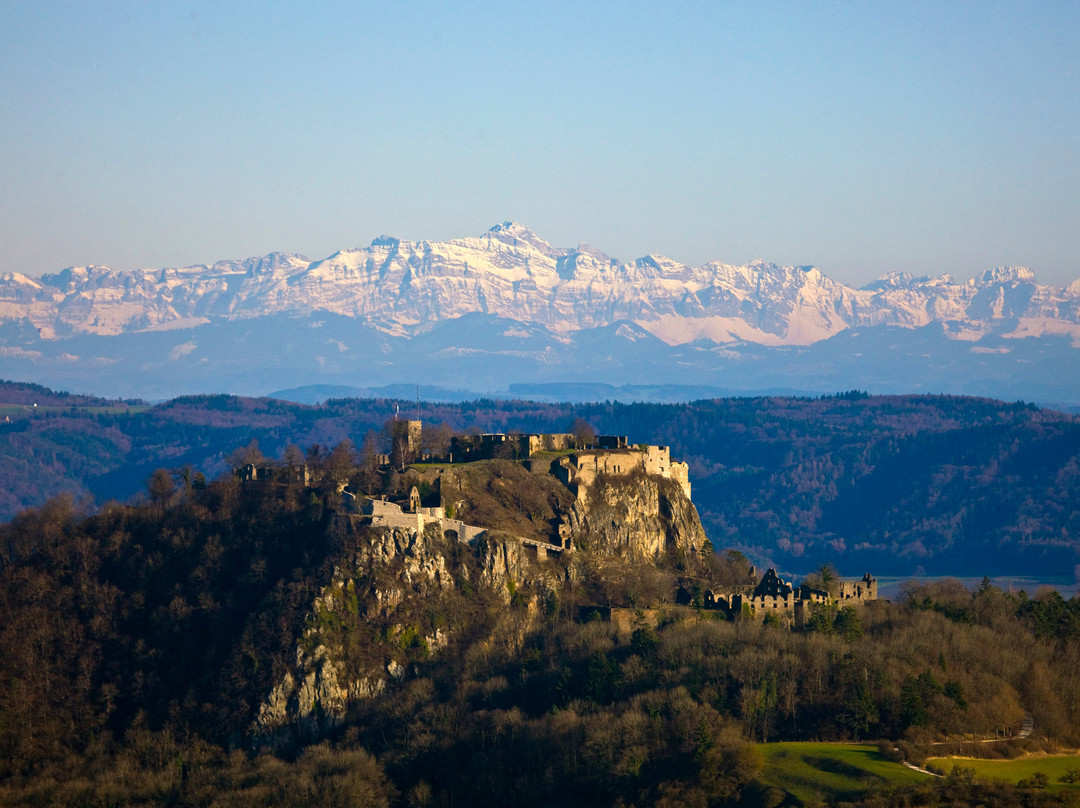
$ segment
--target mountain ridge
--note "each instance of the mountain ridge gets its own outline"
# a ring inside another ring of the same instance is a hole
[[[853,327],[891,325],[912,329],[938,321],[965,325],[948,330],[957,340],[972,332],[1022,338],[1037,333],[1065,333],[1080,341],[1080,280],[1066,287],[1041,286],[1027,267],[996,267],[960,284],[947,275],[915,277],[909,273],[889,273],[858,289],[834,281],[814,266],[783,266],[759,259],[740,266],[712,260],[695,268],[654,253],[623,263],[584,243],[572,248],[556,248],[523,224],[508,221],[494,226],[480,236],[444,241],[405,241],[383,234],[364,247],[348,248],[314,261],[296,253],[280,252],[189,267],[118,271],[95,265],[72,267],[34,279],[13,272],[0,277],[0,321],[28,321],[44,339],[54,339],[77,334],[113,335],[157,329],[182,328],[213,321],[324,311],[356,319],[394,336],[410,336],[430,323],[477,312],[537,323],[562,334],[628,320],[673,346],[704,338],[717,343],[748,342],[766,345],[812,345]]]
[[[603,383],[619,385],[696,385],[750,392],[780,388],[820,393],[862,388],[877,393],[931,392],[1080,404],[1073,379],[1080,378],[1080,279],[1065,288],[1039,285],[1027,267],[999,267],[966,281],[892,272],[858,290],[835,281],[813,266],[780,266],[760,259],[741,266],[714,261],[694,267],[654,254],[623,263],[584,243],[572,248],[554,247],[522,224],[507,221],[479,236],[445,241],[405,241],[385,235],[314,261],[287,251],[190,267],[119,272],[99,266],[73,267],[36,279],[14,274],[0,276],[0,377],[31,380],[59,388],[117,397],[168,398],[196,391],[255,395],[318,383],[370,387],[425,384],[499,397],[514,383]]]

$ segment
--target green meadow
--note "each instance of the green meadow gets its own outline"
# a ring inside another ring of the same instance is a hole
[[[1022,780],[1029,779],[1038,772],[1046,774],[1049,788],[1059,788],[1080,789],[1080,783],[1070,784],[1062,783],[1060,778],[1070,770],[1080,770],[1080,755],[1056,755],[1040,757],[1028,757],[1012,760],[991,760],[964,758],[929,758],[925,765],[939,771],[948,772],[957,766],[974,770],[977,778],[1000,780],[1015,784]]]
[[[831,803],[851,799],[871,791],[895,785],[926,783],[931,777],[888,760],[872,744],[847,744],[795,742],[766,744],[758,746],[766,762],[758,780],[764,787],[775,787],[793,796],[801,802],[822,801]]]

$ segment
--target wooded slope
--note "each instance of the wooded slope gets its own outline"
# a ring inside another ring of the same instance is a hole
[[[575,405],[485,400],[461,404],[421,404],[419,416],[427,425],[487,431],[567,431],[575,418],[586,418],[600,433],[629,435],[631,441],[670,444],[673,457],[689,462],[696,504],[708,535],[717,548],[736,547],[760,563],[803,572],[832,561],[846,574],[908,575],[919,570],[928,574],[1070,576],[1080,557],[1080,418],[1028,405],[970,398],[914,396],[872,397],[852,393],[816,399],[762,398],[708,400],[679,405],[603,403]],[[358,447],[385,444],[382,427],[398,407],[413,418],[415,405],[384,400],[342,399],[316,406],[225,396],[179,398],[144,411],[69,407],[19,415],[0,427],[0,511],[5,517],[63,491],[104,501],[140,492],[154,469],[191,467],[211,477],[227,471],[229,454],[256,439],[265,454],[278,456],[287,445],[331,447],[347,437]]]

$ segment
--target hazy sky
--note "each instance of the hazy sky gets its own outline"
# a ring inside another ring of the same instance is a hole
[[[965,278],[1000,264],[1025,264],[1045,283],[1063,284],[1080,277],[1080,2],[764,3],[699,2],[375,3],[0,1],[0,270],[38,274],[89,262],[119,268],[178,266],[285,250],[320,258],[385,233],[409,240],[476,236],[500,220],[517,219],[559,247],[586,241],[623,260],[657,252],[685,262],[767,260],[817,266],[836,279],[858,286],[892,269]]]

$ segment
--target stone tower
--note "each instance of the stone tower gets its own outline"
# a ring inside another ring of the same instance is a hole
[[[392,437],[392,457],[395,464],[404,464],[420,458],[422,445],[422,424],[420,420],[395,420],[393,424]]]

